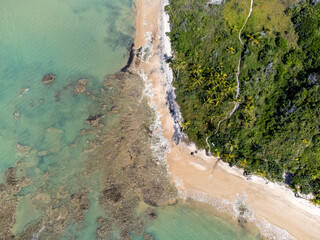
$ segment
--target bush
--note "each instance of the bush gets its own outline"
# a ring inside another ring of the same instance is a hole
[[[277,37],[276,40],[276,42],[277,46],[283,50],[287,50],[288,48],[288,44],[286,39],[281,37]]]

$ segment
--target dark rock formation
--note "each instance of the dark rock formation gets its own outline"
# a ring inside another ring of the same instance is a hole
[[[148,208],[145,213],[152,219],[156,219],[157,217],[157,215],[155,211],[153,210],[155,209],[149,208]]]
[[[5,174],[5,178],[4,183],[0,184],[0,239],[6,240],[15,239],[15,235],[12,235],[11,230],[15,222],[15,215],[16,209],[18,205],[17,194],[23,186],[25,186],[30,182],[26,178],[22,178],[18,179],[16,175],[17,169],[13,167],[10,167]]]
[[[87,193],[83,191],[76,193],[71,195],[70,198],[72,204],[74,208],[74,213],[73,220],[76,222],[82,222],[85,215],[89,208],[89,201],[87,195]]]
[[[132,43],[130,49],[129,59],[128,59],[127,63],[121,70],[121,72],[127,72],[131,65],[134,59],[135,55],[134,43]]]
[[[116,203],[120,201],[122,197],[121,192],[121,186],[117,186],[113,185],[111,187],[107,189],[102,192],[100,200],[103,201],[104,201],[108,200],[113,202]]]
[[[42,82],[43,84],[47,84],[51,83],[55,80],[56,76],[56,75],[50,73],[50,74],[43,75],[45,76],[42,78]]]
[[[102,119],[106,116],[102,114],[98,114],[96,115],[92,115],[87,118],[85,122],[87,124],[93,127],[99,127],[104,126],[102,125],[104,124],[100,123],[100,119]]]

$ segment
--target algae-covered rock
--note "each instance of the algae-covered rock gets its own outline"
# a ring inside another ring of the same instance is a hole
[[[16,110],[13,114],[13,118],[14,116],[15,120],[19,120],[18,119],[20,115],[21,114],[17,111]]]
[[[3,240],[15,239],[15,237],[12,233],[11,230],[15,222],[15,215],[16,209],[18,205],[17,194],[21,189],[24,186],[28,185],[29,180],[25,178],[18,179],[16,173],[17,169],[11,166],[7,171],[5,175],[5,180],[0,186],[0,239]]]
[[[24,157],[27,157],[29,155],[31,148],[31,147],[24,145],[18,143],[17,145],[16,143],[16,155]]]
[[[119,233],[118,239],[131,239],[133,235],[138,236],[151,240],[152,236],[146,233],[145,222],[151,221],[157,217],[155,206],[174,202],[177,194],[163,161],[156,162],[151,145],[153,132],[150,127],[154,120],[154,114],[147,101],[143,96],[143,81],[138,75],[127,73],[119,73],[110,77],[105,81],[101,91],[89,95],[94,101],[98,101],[100,108],[91,110],[97,113],[89,116],[84,122],[92,128],[80,130],[79,139],[87,137],[83,151],[83,160],[79,160],[79,168],[70,170],[70,176],[61,175],[63,180],[57,185],[52,186],[51,177],[61,173],[53,168],[41,175],[41,180],[38,187],[27,196],[32,202],[41,216],[37,219],[27,224],[19,236],[13,236],[14,239],[64,239],[71,225],[80,230],[86,227],[84,219],[90,207],[91,197],[98,195],[97,202],[92,203],[100,205],[101,214],[96,217],[97,224],[96,235],[97,239],[110,239],[115,232]],[[18,201],[16,197],[21,188],[21,180],[17,178],[14,171],[8,170],[5,183],[0,189],[9,192],[6,196],[11,201],[1,202],[4,207],[2,219],[6,222],[0,222],[0,232],[6,232],[5,239],[11,239],[11,233]],[[17,144],[17,155],[42,157],[59,152],[63,143],[64,131],[54,127],[48,127],[43,143],[51,148],[39,152],[28,146]],[[68,239],[76,239],[76,233],[68,235]],[[86,85],[86,81],[79,80],[77,84]],[[140,209],[141,204],[150,210]],[[118,113],[111,116],[106,113]],[[102,120],[108,115],[108,121]],[[12,216],[6,219],[4,215]],[[79,89],[77,93],[83,91]]]
[[[78,80],[78,81],[74,89],[74,94],[77,94],[85,92],[88,84],[88,79],[82,79]]]
[[[50,73],[45,75],[44,75],[42,79],[42,83],[46,85],[47,84],[51,83],[55,80],[56,76],[56,75]]]
[[[74,208],[74,212],[73,217],[74,222],[82,222],[84,217],[84,216],[88,210],[90,205],[89,202],[87,194],[85,191],[80,191],[82,192],[75,193],[70,196],[70,199],[72,204]]]
[[[105,115],[103,114],[95,114],[97,115],[92,115],[87,118],[85,122],[87,124],[93,127],[100,127],[104,125],[99,121],[105,117]]]
[[[115,225],[117,230],[121,232],[120,239],[130,239],[129,232],[139,236],[144,236],[148,239],[152,239],[151,235],[145,234],[145,222],[143,218],[139,217],[136,213],[139,203],[144,202],[151,206],[156,206],[164,204],[171,203],[176,201],[176,190],[171,181],[165,165],[161,163],[157,164],[154,160],[153,153],[150,147],[150,133],[148,126],[153,122],[154,118],[152,110],[142,95],[143,85],[143,81],[138,75],[127,73],[120,73],[110,76],[104,83],[104,87],[116,86],[113,94],[109,96],[110,106],[117,106],[118,115],[114,115],[117,119],[112,125],[108,126],[108,130],[99,141],[99,145],[95,144],[95,150],[92,155],[93,160],[87,168],[88,174],[97,170],[103,168],[105,181],[103,190],[101,191],[99,201],[110,221]],[[155,219],[158,215],[153,211],[149,209],[149,213],[140,213],[149,221]],[[111,227],[108,221],[100,221],[100,234],[102,229]]]
[[[97,222],[99,226],[96,232],[97,238],[97,240],[102,240],[109,239],[112,233],[112,229],[111,224],[109,220],[101,217],[100,216],[97,220]]]

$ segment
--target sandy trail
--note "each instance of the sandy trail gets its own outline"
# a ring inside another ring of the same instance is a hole
[[[222,211],[228,212],[232,215],[236,213],[234,209],[234,204],[240,197],[250,210],[248,216],[258,227],[262,233],[272,239],[289,239],[293,237],[297,239],[320,239],[320,209],[313,206],[306,200],[295,198],[293,193],[284,186],[271,183],[266,184],[266,180],[254,176],[250,182],[242,175],[242,169],[231,168],[226,164],[212,157],[207,157],[203,151],[190,155],[197,149],[192,145],[181,143],[177,146],[173,139],[175,122],[172,117],[166,102],[167,92],[170,88],[170,82],[164,61],[164,55],[168,47],[165,38],[164,4],[162,0],[137,0],[137,10],[135,48],[147,46],[152,49],[150,58],[145,63],[136,58],[133,63],[132,70],[146,75],[149,88],[153,93],[150,97],[150,102],[154,107],[161,120],[163,131],[163,136],[169,140],[170,150],[167,154],[167,160],[172,177],[180,191],[181,197],[192,198],[210,203]]]

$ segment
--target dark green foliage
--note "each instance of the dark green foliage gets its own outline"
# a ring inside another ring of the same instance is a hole
[[[288,46],[287,40],[286,39],[281,37],[277,37],[276,40],[276,45],[283,50],[287,50]]]
[[[316,5],[301,3],[287,11],[295,27],[290,36],[297,34],[298,41],[286,38],[288,32],[271,31],[267,28],[255,29],[251,22],[244,30],[242,37],[246,46],[241,46],[238,39],[238,29],[223,16],[223,5],[207,5],[205,0],[192,1],[172,0],[167,10],[170,16],[172,29],[170,36],[174,52],[172,67],[176,78],[174,82],[178,101],[184,120],[182,125],[189,138],[202,148],[207,148],[205,140],[210,135],[209,142],[213,144],[210,150],[232,165],[244,167],[247,172],[255,173],[274,180],[282,181],[285,171],[292,176],[291,187],[297,191],[315,194],[314,203],[320,202],[320,51],[320,4]],[[239,57],[241,56],[241,90],[240,99],[235,99],[236,91],[236,74]],[[236,101],[241,104],[231,119],[222,123],[217,134],[213,136],[219,121],[228,117]],[[231,8],[241,14],[245,14],[239,4],[234,3]]]
[[[320,4],[313,5],[305,3],[302,3],[295,8],[292,15],[292,20],[296,27],[297,32],[299,37],[299,44],[303,50],[306,54],[308,60],[306,63],[306,68],[316,69],[320,64],[320,23],[319,19],[320,13]]]

